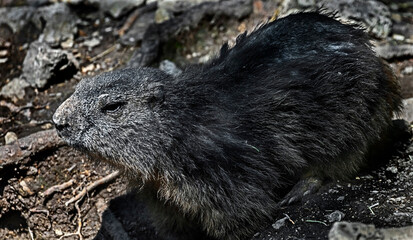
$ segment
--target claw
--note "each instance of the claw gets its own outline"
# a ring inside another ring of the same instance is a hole
[[[296,183],[289,193],[283,197],[283,198],[279,203],[280,206],[290,205],[297,202],[302,201],[303,197],[314,193],[318,191],[322,184],[322,180],[314,177],[311,177],[303,179]]]

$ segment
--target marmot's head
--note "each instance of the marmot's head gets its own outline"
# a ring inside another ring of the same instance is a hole
[[[91,156],[106,160],[113,164],[145,174],[152,170],[154,163],[158,157],[156,151],[164,143],[162,139],[162,124],[159,117],[159,113],[162,109],[162,104],[164,100],[163,84],[170,76],[157,69],[142,68],[138,69],[127,69],[106,73],[90,78],[82,80],[78,85],[73,95],[66,100],[56,111],[53,118],[58,133],[70,145],[90,154]]]

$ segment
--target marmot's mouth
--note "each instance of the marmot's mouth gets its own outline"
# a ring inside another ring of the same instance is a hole
[[[70,146],[80,151],[85,153],[89,153],[90,151],[91,150],[87,149],[85,145],[80,141],[73,139],[69,137],[63,136],[59,134],[59,138],[60,137]]]

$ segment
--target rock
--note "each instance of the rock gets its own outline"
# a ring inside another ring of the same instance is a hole
[[[314,5],[315,4],[315,0],[297,0],[298,5],[302,6],[303,7],[310,7]]]
[[[13,33],[18,33],[31,22],[38,30],[43,29],[43,33],[39,37],[39,41],[45,41],[52,46],[58,46],[60,43],[69,39],[74,39],[74,34],[77,33],[77,29],[76,22],[78,21],[78,17],[70,11],[70,9],[65,3],[58,3],[47,6],[38,8],[30,7],[20,7],[0,8],[0,25],[4,24],[10,27]]]
[[[31,43],[28,51],[23,63],[23,72],[21,78],[25,79],[32,87],[39,88],[44,88],[53,79],[57,76],[61,76],[63,74],[67,72],[73,72],[75,66],[73,62],[69,60],[69,53],[63,50],[51,49],[46,43],[37,41],[32,43]]]
[[[397,167],[393,166],[388,166],[390,167],[386,168],[386,171],[391,172],[389,173],[397,174],[398,171]]]
[[[9,55],[9,53],[7,49],[3,50],[0,50],[0,57],[5,57]]]
[[[341,240],[364,239],[387,240],[395,239],[402,240],[406,240],[413,239],[413,226],[404,227],[398,228],[386,228],[378,229],[373,225],[368,225],[360,223],[342,222],[335,222],[328,235],[330,240]]]
[[[145,33],[149,27],[151,25],[155,23],[155,12],[147,12],[142,14],[136,19],[136,20],[131,27],[125,34],[121,36],[121,40],[122,44],[134,46],[135,45],[139,42],[142,41]]]
[[[389,59],[403,57],[408,57],[413,56],[413,44],[392,45],[389,44],[383,44],[385,45],[380,45],[375,47],[375,52],[376,50],[377,55],[385,59]]]
[[[155,13],[155,21],[157,24],[170,20],[173,16],[167,9],[163,8],[158,8]]]
[[[28,84],[24,79],[19,78],[15,78],[4,86],[2,88],[0,92],[0,96],[1,96],[12,99],[15,102],[20,99],[23,99],[25,96],[25,88],[30,86],[29,82]]]
[[[8,26],[12,29],[13,33],[17,33],[26,25],[30,22],[32,18],[35,13],[36,9],[32,7],[11,7],[7,8],[0,8],[0,25],[4,24]]]
[[[18,141],[18,137],[16,133],[12,132],[7,132],[5,136],[5,142],[6,146],[8,144],[10,144],[16,141],[17,139]]]
[[[175,77],[176,76],[182,73],[182,70],[177,67],[174,63],[168,60],[162,60],[160,64],[159,69]]]
[[[74,40],[70,38],[65,41],[61,42],[61,44],[60,44],[63,49],[72,48],[74,45]]]
[[[413,40],[413,24],[411,23],[401,22],[393,25],[392,31],[396,34],[403,35],[405,38],[409,38]]]
[[[399,41],[404,41],[405,40],[405,36],[400,34],[393,34],[392,37],[394,40]]]
[[[167,21],[157,24],[153,24],[149,26],[144,34],[144,38],[142,40],[141,48],[134,52],[134,53],[127,64],[127,67],[135,67],[146,66],[153,62],[158,57],[160,45],[165,42],[166,42],[181,31],[189,27],[196,27],[198,24],[206,15],[225,16],[231,17],[239,19],[248,15],[253,11],[252,0],[223,0],[219,1],[201,1],[203,4],[196,5],[181,14],[174,17]]]
[[[223,1],[221,0],[193,0],[189,1],[185,0],[157,0],[158,6],[158,8],[167,10],[168,11],[177,13],[186,11],[191,8],[197,5],[208,2],[209,3]]]
[[[320,9],[320,8],[324,9],[328,12],[337,13],[337,16],[345,22],[355,23],[361,25],[366,28],[369,33],[375,37],[383,39],[388,36],[391,30],[392,23],[391,18],[390,10],[385,4],[375,0],[334,0],[336,1],[326,0],[317,1],[311,0],[287,0],[282,3],[281,14],[283,16],[296,11]]]
[[[46,22],[42,33],[39,38],[40,42],[44,41],[52,46],[58,46],[62,42],[66,41],[69,39],[73,40],[74,36],[77,32],[77,21],[79,20],[77,16],[71,12],[70,8],[64,3],[57,3],[52,5],[39,8],[35,15],[33,20],[37,25],[42,26],[42,22]]]
[[[90,2],[96,2],[100,4],[100,9],[108,13],[114,18],[118,18],[122,16],[133,8],[141,6],[145,1],[143,0],[124,0],[120,1],[106,0],[95,0]]]
[[[77,5],[81,3],[85,3],[86,4],[90,2],[87,0],[59,0],[59,2],[67,3],[68,4]]]
[[[79,5],[81,4],[89,6],[93,6],[98,8],[103,12],[108,13],[111,17],[115,18],[119,18],[123,16],[127,13],[134,8],[141,6],[145,1],[146,0],[123,0],[119,1],[113,0],[59,0],[59,2],[68,3],[66,4],[75,5]]]
[[[88,47],[89,51],[90,50],[95,47],[99,45],[100,45],[101,42],[100,41],[98,38],[91,38],[93,39],[85,40],[82,44],[82,45]]]
[[[93,63],[88,65],[84,67],[83,66],[81,70],[83,74],[85,74],[94,70],[95,70],[95,66]]]
[[[323,0],[316,5],[319,7],[323,7],[332,11],[338,11],[340,17],[346,20],[354,21],[357,23],[361,23],[367,30],[370,33],[374,36],[382,39],[388,36],[391,30],[392,23],[391,18],[390,10],[385,4],[375,0],[339,0],[333,1]]]
[[[338,210],[335,211],[328,215],[326,215],[327,220],[331,223],[334,222],[338,222],[342,220],[344,218],[345,214],[342,212]]]
[[[403,110],[400,117],[410,123],[413,122],[413,98],[411,98],[403,100]]]
[[[285,225],[285,222],[289,219],[287,216],[283,218],[278,220],[273,224],[272,223],[272,227],[276,230],[278,230]]]

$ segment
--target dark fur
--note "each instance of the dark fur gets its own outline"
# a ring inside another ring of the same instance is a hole
[[[394,111],[399,110],[401,101],[399,88],[390,70],[374,55],[365,32],[316,13],[300,13],[263,25],[252,33],[239,36],[234,47],[223,46],[219,57],[204,65],[189,66],[183,73],[175,78],[155,69],[148,68],[119,70],[81,81],[74,94],[55,112],[54,120],[61,136],[74,146],[126,170],[130,178],[142,183],[142,194],[153,212],[155,226],[166,234],[175,231],[183,238],[193,239],[194,235],[203,234],[218,239],[245,239],[270,219],[285,189],[289,187],[305,173],[316,176],[338,178],[348,176],[357,170],[369,148],[380,139],[382,133],[388,128]]]

